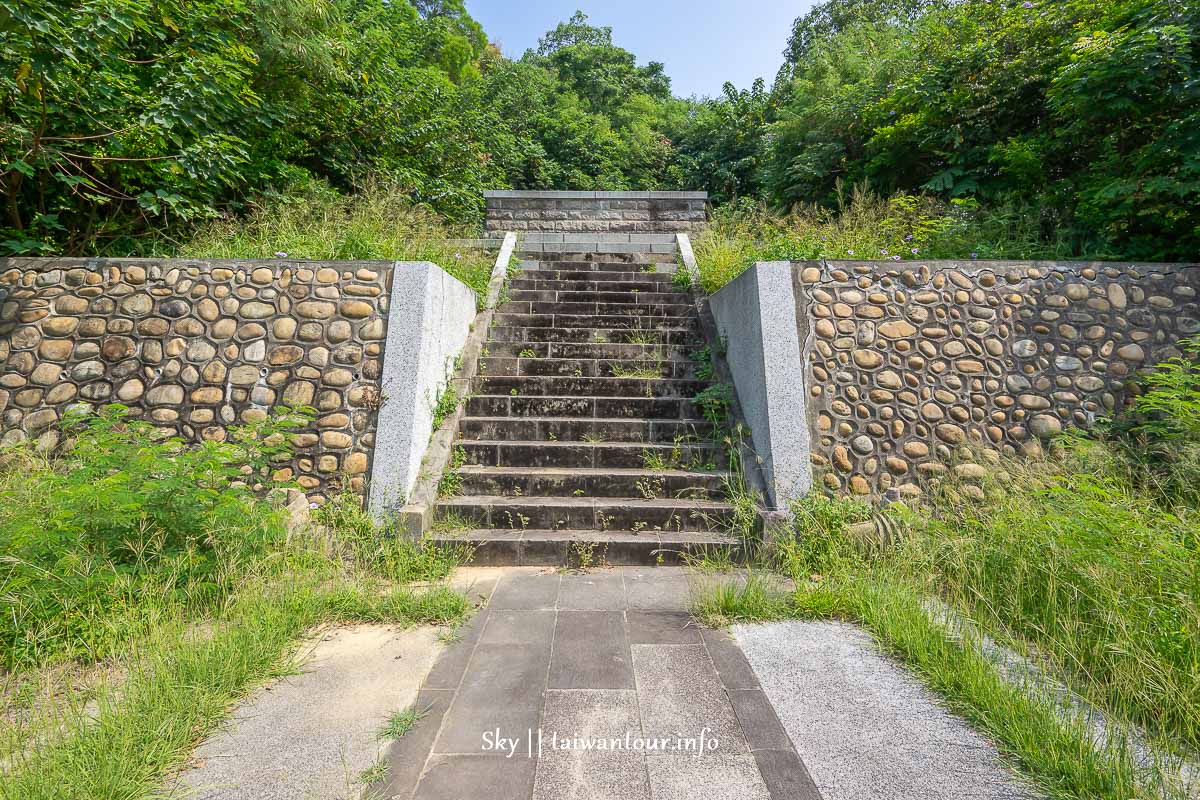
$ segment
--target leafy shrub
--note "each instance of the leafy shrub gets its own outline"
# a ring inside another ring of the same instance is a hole
[[[0,595],[6,598],[6,613],[0,616],[0,663],[9,669],[58,657],[100,658],[168,606],[181,603],[210,604],[232,588],[230,567],[262,549],[281,534],[282,520],[257,499],[253,491],[270,485],[271,462],[288,451],[287,431],[301,423],[304,411],[287,411],[265,421],[230,430],[229,440],[191,445],[129,415],[125,407],[111,404],[94,415],[70,418],[64,425],[69,438],[52,461],[27,444],[3,451],[0,479]]]

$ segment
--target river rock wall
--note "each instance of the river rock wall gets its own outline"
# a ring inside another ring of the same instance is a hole
[[[371,466],[393,262],[234,262],[137,259],[0,259],[0,445],[33,438],[49,449],[61,439],[59,422],[70,408],[119,403],[164,430],[195,440],[225,440],[230,427],[264,418],[277,404],[307,405],[318,410],[312,426],[295,434],[296,453],[289,463],[279,465],[277,478],[294,480],[315,498],[344,485],[360,491]]]
[[[1140,371],[1178,352],[1177,342],[1200,331],[1200,265],[1136,265],[1097,263],[934,262],[923,264],[881,262],[801,262],[792,265],[811,439],[811,458],[817,483],[832,491],[866,495],[897,488],[915,494],[923,480],[944,473],[959,445],[977,444],[1008,452],[1032,449],[1067,426],[1088,426],[1126,401],[1125,384]]]

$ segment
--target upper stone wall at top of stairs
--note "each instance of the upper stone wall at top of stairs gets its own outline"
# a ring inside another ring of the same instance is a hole
[[[656,191],[529,191],[501,190],[485,192],[486,206],[486,226],[488,231],[539,231],[600,233],[611,232],[641,233],[688,232],[702,227],[706,220],[707,193],[702,192]]]

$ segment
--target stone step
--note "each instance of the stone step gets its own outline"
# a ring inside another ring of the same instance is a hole
[[[475,377],[472,381],[472,391],[484,395],[583,397],[632,397],[665,398],[671,397],[692,398],[709,386],[711,382],[692,379],[592,377],[558,376],[492,376]]]
[[[489,331],[489,341],[494,342],[555,342],[669,345],[699,349],[704,346],[698,327],[694,325],[687,327],[678,326],[657,328],[653,330],[575,327],[567,328],[558,328],[547,326],[526,326],[495,321]]]
[[[668,566],[682,564],[685,556],[698,557],[704,554],[727,555],[737,562],[748,559],[748,546],[738,538],[711,532],[682,532],[586,531],[529,529],[521,531],[485,530],[436,532],[431,540],[435,546],[457,548],[465,544],[473,549],[472,566],[520,566],[575,567],[585,563],[592,566]]]
[[[515,441],[610,442],[638,443],[643,442],[673,443],[677,440],[697,441],[711,439],[715,427],[705,420],[655,419],[611,419],[544,417],[464,417],[460,424],[460,438],[464,440]]]
[[[629,377],[635,374],[640,377],[693,378],[696,364],[688,360],[648,359],[556,359],[531,357],[517,358],[489,356],[479,361],[479,374],[490,376],[530,376]]]
[[[545,529],[554,530],[618,530],[662,532],[726,531],[732,516],[732,507],[726,503],[696,500],[607,498],[603,497],[555,497],[533,498],[484,495],[447,498],[438,502],[434,519],[451,519],[475,527],[505,530]]]
[[[493,318],[493,326],[522,327],[612,329],[631,331],[652,331],[662,329],[684,329],[698,332],[698,322],[688,306],[688,316],[647,315],[639,316],[626,313],[609,315],[593,314],[525,313],[497,313]]]
[[[664,470],[713,471],[728,469],[728,457],[724,447],[706,442],[684,443],[636,443],[614,442],[589,443],[562,441],[551,441],[459,440],[454,447],[463,449],[467,464],[497,467],[521,467],[654,469],[660,465]]]
[[[534,271],[567,269],[579,271],[598,272],[620,272],[618,271],[673,273],[676,267],[673,258],[666,264],[662,263],[657,256],[645,253],[573,253],[565,251],[545,254],[545,260],[523,259],[519,265],[522,270]]]
[[[459,468],[457,472],[461,479],[460,492],[466,495],[492,495],[538,497],[664,497],[706,500],[720,500],[726,496],[726,482],[730,476],[726,472],[656,471],[641,469],[570,469],[514,467],[487,467],[472,465]]]
[[[632,326],[634,321],[640,324],[644,320],[656,320],[663,318],[691,319],[696,312],[691,304],[675,304],[640,302],[615,303],[575,302],[507,301],[498,307],[497,312],[502,315],[523,315],[527,314],[553,318],[564,316],[579,316],[603,318],[614,317],[621,319],[625,325]],[[600,327],[609,327],[605,323]]]
[[[576,342],[494,342],[488,343],[485,357],[508,358],[583,359],[643,361],[662,359],[676,361],[689,361],[694,350],[683,347],[658,345]]]
[[[654,292],[677,295],[685,299],[679,302],[690,302],[691,296],[684,292],[679,292],[674,284],[668,280],[655,279],[649,276],[628,280],[566,280],[516,277],[507,283],[511,296],[524,291],[578,292],[589,293]]]
[[[578,270],[567,268],[561,269],[521,270],[513,280],[541,281],[592,282],[600,284],[614,283],[619,284],[643,282],[647,284],[651,283],[665,287],[673,286],[673,275],[668,273],[635,271],[631,270],[623,272]]]
[[[625,305],[658,307],[663,306],[683,306],[693,308],[689,294],[677,292],[667,292],[639,289],[617,290],[598,290],[594,288],[583,290],[567,290],[548,288],[540,289],[511,289],[508,296],[509,302],[503,304],[527,302],[535,304],[585,304],[607,306],[621,306]],[[548,313],[580,313],[552,310]],[[541,312],[535,305],[535,312]],[[583,312],[587,313],[606,313],[604,312]]]
[[[553,397],[515,396],[507,395],[473,395],[466,402],[466,415],[474,417],[564,417],[577,418],[674,419],[689,420],[703,417],[695,404],[690,398],[606,397]]]

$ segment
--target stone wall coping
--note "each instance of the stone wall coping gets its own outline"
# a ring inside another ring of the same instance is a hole
[[[488,190],[483,193],[485,198],[508,199],[584,199],[629,200],[663,199],[678,200],[707,200],[707,192],[703,191],[613,191],[539,190]]]
[[[673,244],[676,240],[676,233],[639,233],[609,232],[601,233],[528,231],[521,236],[522,244],[537,243],[634,243],[657,244]]]
[[[688,234],[684,233],[676,234],[677,247],[679,252],[680,258],[692,284],[699,289],[701,286],[701,275]]]
[[[282,268],[306,268],[339,267],[346,269],[363,267],[374,268],[402,263],[421,263],[394,259],[358,260],[269,259],[231,259],[156,257],[122,257],[14,256],[0,258],[0,273],[13,269],[43,271],[78,268],[93,269],[122,265],[191,268],[269,267]],[[503,243],[503,236],[485,239],[442,240],[453,246],[474,247],[481,249],[499,249]]]
[[[949,259],[935,260],[905,260],[901,261],[881,260],[804,260],[789,262],[794,265],[831,268],[884,267],[898,272],[925,267],[935,270],[956,269],[969,273],[1018,267],[1032,267],[1054,271],[1070,271],[1086,268],[1102,269],[1107,268],[1153,271],[1200,269],[1200,262],[1129,262],[1082,260],[981,260],[974,259],[956,260]]]

